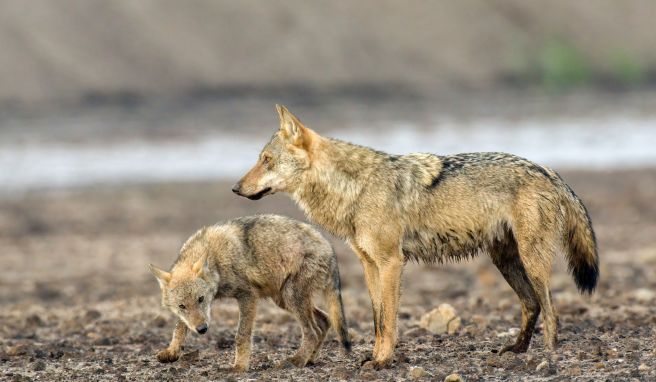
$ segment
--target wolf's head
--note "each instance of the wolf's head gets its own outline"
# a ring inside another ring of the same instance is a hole
[[[156,267],[151,264],[150,269],[155,276],[160,286],[162,294],[162,305],[178,316],[191,330],[201,334],[206,333],[209,328],[211,304],[216,292],[215,283],[210,281],[206,254],[187,269],[178,267],[172,274]]]
[[[247,174],[242,177],[232,190],[235,193],[253,200],[257,200],[265,196],[278,192],[292,192],[302,177],[304,172],[310,168],[312,146],[319,139],[318,135],[308,128],[284,106],[276,105],[280,120],[280,128],[263,148],[255,165]]]

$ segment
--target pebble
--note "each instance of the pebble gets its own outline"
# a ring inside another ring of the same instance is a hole
[[[509,328],[507,332],[503,332],[497,333],[497,337],[501,338],[512,337],[517,336],[520,331],[520,329],[518,328]]]
[[[547,360],[543,360],[536,368],[536,371],[540,371],[547,368],[549,365],[548,361]]]
[[[453,373],[455,374],[451,374],[446,377],[445,376],[444,382],[464,382],[464,381],[460,375]]]
[[[420,367],[416,366],[418,367],[411,367],[408,373],[409,378],[414,379],[420,379],[424,377],[430,376],[430,372],[429,374],[424,368]]]
[[[461,319],[457,314],[455,309],[450,304],[441,304],[436,308],[425,314],[421,317],[420,324],[421,327],[435,334],[445,334],[443,333],[454,334],[459,330],[461,325]]]
[[[656,299],[656,292],[646,288],[640,288],[633,291],[632,295],[634,299],[641,302],[646,303]]]
[[[651,370],[650,369],[648,365],[647,367],[647,365],[643,363],[639,365],[638,370],[643,372]]]

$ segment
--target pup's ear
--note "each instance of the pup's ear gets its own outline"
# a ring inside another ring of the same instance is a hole
[[[154,266],[153,264],[149,264],[150,271],[151,271],[156,278],[159,284],[161,289],[165,289],[166,285],[167,286],[171,279],[171,274]]]
[[[208,262],[207,264],[208,255],[206,252],[203,256],[192,265],[192,271],[196,276],[200,276],[205,272],[207,273],[209,269],[208,268]]]
[[[304,145],[304,139],[307,132],[305,127],[297,117],[288,110],[285,106],[276,104],[276,108],[278,112],[280,120],[280,130],[285,138],[289,140],[293,144],[300,147]]]

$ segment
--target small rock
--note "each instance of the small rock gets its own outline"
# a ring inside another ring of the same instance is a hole
[[[408,373],[409,378],[414,379],[419,379],[430,376],[431,374],[427,372],[424,368],[418,366],[416,367],[411,367]]]
[[[639,288],[632,292],[632,297],[638,301],[645,303],[649,302],[655,299],[656,299],[656,292],[646,288]]]
[[[455,374],[451,374],[446,377],[445,376],[444,382],[464,382],[462,378],[459,374],[457,374],[453,373]]]
[[[549,364],[550,363],[546,360],[544,360],[536,367],[536,371],[541,371],[547,368],[548,368]]]
[[[569,375],[573,376],[577,376],[581,375],[582,372],[580,368],[578,367],[574,367],[569,370]]]
[[[497,337],[501,338],[512,337],[516,336],[520,331],[520,329],[518,328],[509,328],[507,332],[505,332],[497,333]]]
[[[638,370],[642,372],[645,372],[650,370],[650,367],[643,363],[639,365]]]
[[[461,320],[459,316],[458,317],[455,310],[450,304],[441,304],[435,309],[423,315],[420,322],[421,327],[435,334],[441,334],[445,333],[452,334],[456,333],[460,328],[461,324]]]

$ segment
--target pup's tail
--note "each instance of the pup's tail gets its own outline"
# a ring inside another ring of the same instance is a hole
[[[599,275],[599,259],[596,238],[589,215],[586,208],[576,194],[567,186],[569,193],[565,198],[567,235],[565,239],[566,255],[569,270],[573,277],[580,292],[591,294],[596,287]]]
[[[330,323],[334,328],[341,343],[346,352],[351,352],[351,342],[344,310],[341,293],[341,285],[339,272],[336,257],[333,257],[331,277],[330,285],[325,289],[325,298],[328,306]]]

